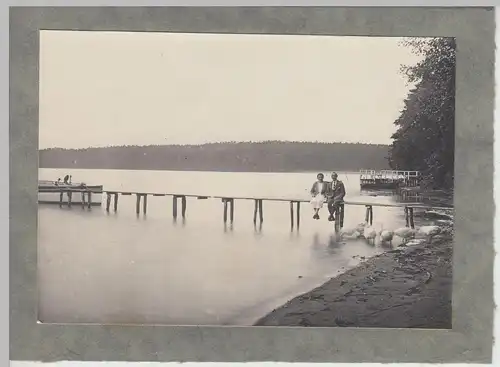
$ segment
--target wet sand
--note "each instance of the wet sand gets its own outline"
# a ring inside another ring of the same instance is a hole
[[[435,237],[432,242],[411,246],[402,246],[370,259],[358,266],[330,280],[321,286],[288,302],[257,321],[254,326],[297,326],[320,327],[366,327],[389,328],[421,328],[444,329],[451,328],[452,268],[452,230]]]

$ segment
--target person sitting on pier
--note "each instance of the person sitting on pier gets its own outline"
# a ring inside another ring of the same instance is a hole
[[[70,176],[68,175],[67,174],[64,178],[64,184],[68,185],[70,184],[69,179],[70,181]]]
[[[314,211],[313,219],[320,219],[319,215],[319,211],[322,207],[325,200],[325,196],[328,189],[328,185],[324,181],[324,176],[322,173],[318,173],[317,180],[313,185],[310,191],[312,197],[311,203],[313,207]]]
[[[58,178],[58,179],[55,183],[56,187],[57,185],[58,187],[61,182],[61,178]]]
[[[338,174],[334,171],[331,176],[332,180],[330,184],[327,192],[328,202],[328,208],[330,215],[328,219],[330,221],[335,221],[335,215],[337,211],[340,204],[342,203],[346,193],[345,191],[345,187],[342,181],[338,180]]]

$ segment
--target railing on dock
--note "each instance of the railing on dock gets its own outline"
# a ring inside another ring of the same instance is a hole
[[[263,201],[282,202],[289,202],[290,206],[290,216],[291,230],[293,231],[294,227],[298,230],[300,226],[300,215],[301,203],[309,203],[309,200],[303,199],[277,198],[233,197],[189,195],[174,193],[129,192],[72,188],[59,188],[60,196],[59,206],[66,204],[71,207],[71,200],[73,193],[80,193],[89,195],[88,207],[90,210],[91,194],[106,194],[106,199],[105,210],[109,213],[112,203],[114,212],[118,211],[118,200],[120,195],[125,196],[136,195],[136,214],[140,215],[142,203],[142,211],[144,215],[147,213],[148,196],[167,197],[172,197],[173,203],[173,218],[177,220],[178,214],[178,204],[179,198],[181,203],[181,214],[182,218],[186,218],[187,204],[187,198],[193,198],[198,200],[211,199],[219,199],[223,204],[223,221],[225,225],[228,221],[228,209],[229,211],[229,221],[232,225],[234,221],[234,207],[235,200],[254,200],[254,208],[253,219],[254,225],[262,225],[264,218],[264,210]],[[350,205],[355,206],[365,206],[366,210],[365,222],[372,226],[374,217],[373,207],[395,207],[404,209],[406,224],[409,227],[414,228],[414,209],[453,209],[448,207],[429,206],[420,204],[384,203],[377,203],[350,201],[344,201],[338,205],[334,227],[337,232],[343,228],[345,207]],[[66,203],[62,202],[65,193],[69,201]],[[85,202],[81,206],[86,207]]]
[[[388,189],[393,188],[395,189],[399,187],[415,187],[419,185],[421,177],[420,171],[410,171],[388,170],[359,170],[360,184],[362,189],[381,189],[386,188]]]

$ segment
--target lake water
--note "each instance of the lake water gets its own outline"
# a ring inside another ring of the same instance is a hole
[[[261,228],[253,228],[253,201],[236,200],[235,205],[235,220],[232,226],[222,224],[223,204],[217,199],[200,200],[188,197],[186,220],[172,221],[172,197],[149,197],[147,216],[135,213],[135,196],[120,196],[118,211],[107,213],[102,206],[87,210],[80,207],[66,208],[50,205],[39,205],[38,265],[39,299],[39,321],[50,323],[110,323],[198,325],[250,325],[257,319],[288,300],[321,284],[330,278],[359,264],[361,257],[370,257],[387,250],[379,244],[371,245],[362,240],[338,242],[333,236],[333,224],[327,221],[327,207],[322,209],[320,221],[313,220],[311,206],[302,203],[300,233],[290,231],[289,202],[263,202],[264,222]],[[308,192],[315,179],[315,173],[246,173],[92,170],[73,170],[39,169],[39,179],[54,180],[68,173],[73,175],[73,181],[104,185],[106,190],[251,197],[309,199]],[[340,173],[339,177],[345,184],[347,193],[346,200],[379,203],[396,202],[395,197],[360,193],[358,174]],[[404,227],[403,209],[374,207],[374,225],[383,224],[384,228]],[[364,220],[365,210],[364,206],[346,206],[344,228],[353,227]]]

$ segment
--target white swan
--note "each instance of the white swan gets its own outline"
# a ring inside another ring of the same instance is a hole
[[[352,235],[356,233],[354,232],[359,232],[356,228],[348,229],[347,229],[344,228],[340,230],[340,234],[343,235]]]
[[[403,241],[403,243],[405,243],[410,239],[414,238],[417,231],[417,230],[407,227],[402,227],[393,231],[393,235],[394,235],[401,238]]]
[[[341,238],[350,240],[354,240],[359,238],[361,237],[361,233],[357,232],[359,231],[354,230],[353,232],[349,233],[341,233]]]
[[[382,243],[384,243],[389,242],[392,246],[392,241],[394,234],[394,232],[390,230],[384,230],[383,225],[381,223],[380,230],[378,233]]]
[[[392,245],[392,241],[394,234],[394,232],[389,230],[381,230],[379,234],[380,238],[381,238],[382,242],[387,242]]]
[[[340,232],[340,237],[347,240],[354,240],[359,238],[360,236],[361,238],[361,233],[355,228],[351,229],[342,229]]]
[[[369,242],[372,240],[374,244],[377,233],[377,232],[373,227],[369,226],[367,226],[364,228],[364,232],[363,234],[365,239]]]
[[[367,223],[361,223],[357,225],[356,228],[356,229],[359,233],[363,233],[365,228],[367,225]]]
[[[441,228],[438,226],[423,226],[419,228],[418,232],[427,237],[429,243],[431,242],[433,237],[441,232]]]

